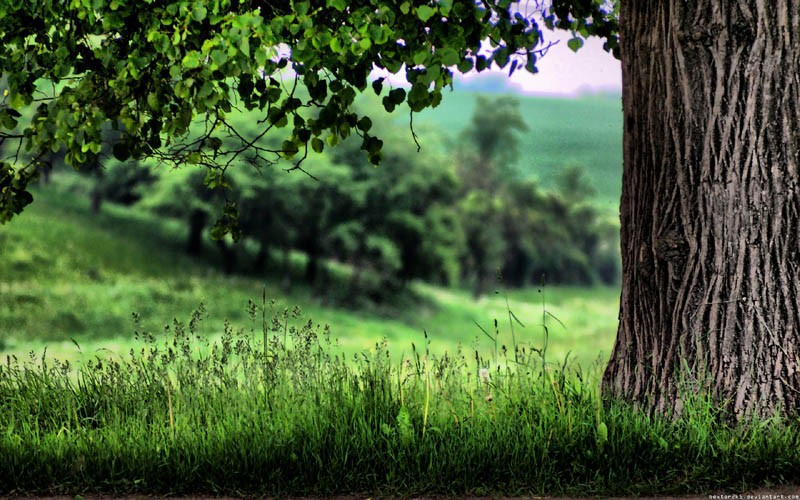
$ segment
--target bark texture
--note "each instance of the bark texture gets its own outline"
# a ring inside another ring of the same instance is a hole
[[[624,170],[621,206],[623,285],[618,336],[603,381],[603,393],[662,411],[681,411],[687,398],[681,387],[708,392],[735,417],[800,413],[800,329],[800,247],[798,243],[800,200],[800,115],[800,1],[793,0],[622,1],[621,25],[624,125]]]

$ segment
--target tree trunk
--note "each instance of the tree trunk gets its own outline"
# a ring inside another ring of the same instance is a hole
[[[99,188],[95,187],[91,193],[91,210],[93,214],[99,214],[101,210],[103,198]]]
[[[208,218],[208,214],[204,210],[195,209],[189,214],[188,229],[189,229],[186,248],[189,255],[199,255],[202,251],[202,234]]]
[[[216,243],[223,260],[223,273],[230,276],[236,269],[237,259],[236,248],[227,244],[223,239],[216,242]]]
[[[705,390],[733,416],[797,415],[800,408],[800,331],[800,254],[798,246],[800,191],[800,114],[800,4],[789,0],[700,0],[689,2],[657,1],[622,1],[621,25],[624,125],[624,170],[621,209],[623,276],[619,331],[603,381],[604,393],[662,412],[681,412],[686,400],[680,381],[687,381],[694,390]]]
[[[282,271],[283,275],[281,285],[282,290],[286,291],[290,291],[292,287],[292,277],[291,270],[290,253],[290,249],[288,245],[283,247],[282,252],[283,256],[282,261]]]

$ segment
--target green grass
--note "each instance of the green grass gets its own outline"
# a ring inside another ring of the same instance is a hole
[[[505,291],[475,301],[469,292],[414,284],[413,295],[397,303],[357,310],[336,308],[327,295],[298,285],[287,293],[278,286],[279,279],[267,274],[226,276],[214,270],[216,255],[212,248],[198,260],[183,254],[184,228],[178,223],[164,221],[131,209],[106,204],[98,217],[88,212],[88,200],[68,193],[40,189],[33,204],[15,220],[0,228],[0,352],[20,354],[48,347],[50,353],[65,359],[76,359],[78,353],[70,339],[78,339],[86,353],[105,347],[124,354],[133,338],[132,312],[140,315],[140,328],[157,332],[179,312],[191,310],[202,302],[207,306],[209,317],[204,324],[204,335],[219,335],[226,319],[237,327],[247,327],[246,310],[249,299],[259,300],[263,293],[276,301],[275,310],[298,305],[318,324],[329,324],[343,351],[352,355],[385,337],[398,359],[410,351],[412,342],[422,345],[427,330],[433,352],[455,351],[459,347],[491,347],[493,343],[479,329],[493,330],[493,319],[501,321],[500,346],[511,343]],[[564,323],[563,327],[550,318],[552,360],[571,352],[583,363],[591,364],[601,352],[607,357],[614,339],[619,292],[612,288],[583,289],[547,287],[545,308]],[[515,326],[519,344],[541,341],[542,295],[535,290],[508,292],[509,305],[526,327]]]
[[[564,371],[547,363],[532,350],[519,351],[516,362],[501,356],[481,358],[464,351],[438,356],[417,349],[407,361],[393,362],[384,343],[350,362],[331,354],[328,333],[304,322],[298,313],[263,316],[266,304],[254,304],[250,314],[255,326],[249,330],[227,331],[216,343],[196,338],[205,314],[196,311],[187,322],[175,322],[162,337],[145,336],[127,356],[100,356],[75,368],[43,357],[24,363],[10,362],[0,366],[0,494],[79,494],[88,493],[287,495],[377,494],[382,495],[606,495],[699,494],[722,490],[739,493],[752,487],[783,482],[800,472],[800,428],[796,422],[755,422],[733,427],[717,422],[714,411],[700,398],[688,401],[686,414],[674,420],[654,419],[621,404],[602,405],[597,393],[597,372]]]
[[[622,176],[622,108],[620,97],[598,95],[571,99],[524,96],[515,96],[520,102],[520,111],[530,130],[522,136],[519,161],[516,166],[524,177],[534,177],[539,179],[544,187],[554,187],[554,180],[562,167],[571,166],[582,167],[591,186],[597,190],[596,201],[598,206],[607,208],[609,212],[616,214],[620,199]],[[415,120],[415,125],[431,125],[440,131],[451,131],[452,139],[471,122],[479,93],[459,91],[446,94],[441,104],[436,108],[424,111]],[[424,127],[420,139],[424,148],[425,140]]]
[[[375,309],[347,310],[333,308],[327,296],[299,286],[284,294],[267,275],[228,277],[215,272],[213,251],[194,260],[182,254],[183,226],[110,204],[99,217],[88,213],[88,199],[41,189],[34,205],[0,231],[0,340],[4,351],[0,365],[0,494],[77,494],[92,493],[283,495],[379,494],[386,495],[630,495],[735,492],[758,486],[783,483],[800,475],[800,428],[795,421],[750,422],[730,428],[702,397],[690,398],[684,414],[675,420],[655,418],[618,403],[603,404],[598,393],[599,377],[615,333],[618,290],[553,287],[498,292],[476,301],[468,292],[415,284],[412,295]],[[205,305],[184,321],[174,320],[201,304]],[[569,351],[574,362],[562,364]]]

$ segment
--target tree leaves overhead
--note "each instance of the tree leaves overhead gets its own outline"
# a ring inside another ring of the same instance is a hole
[[[514,64],[533,72],[542,40],[540,24],[570,29],[581,34],[606,36],[611,50],[616,47],[616,20],[599,3],[576,0],[555,2],[552,10],[545,10],[536,2],[443,0],[439,1],[316,0],[312,1],[216,0],[36,0],[0,5],[0,72],[4,91],[0,106],[0,147],[17,152],[2,160],[0,171],[0,221],[7,221],[31,200],[26,188],[41,159],[48,151],[65,151],[67,162],[79,168],[101,149],[101,127],[108,122],[122,134],[113,151],[117,159],[151,157],[176,165],[195,164],[222,171],[241,159],[260,166],[282,158],[293,159],[298,169],[310,146],[315,152],[357,133],[371,162],[379,163],[381,141],[370,135],[368,123],[351,109],[356,95],[371,86],[389,112],[406,102],[413,112],[437,105],[453,79],[452,67],[462,71]],[[263,132],[253,137],[241,135],[226,118],[238,109],[261,111]],[[370,81],[374,67],[399,75],[411,85],[409,91],[393,87],[387,80]],[[259,140],[272,129],[284,129],[280,148],[264,146]],[[223,138],[236,138],[239,145],[221,147]],[[481,45],[490,40],[488,53]]]

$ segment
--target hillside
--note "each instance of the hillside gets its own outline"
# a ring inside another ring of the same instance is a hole
[[[279,314],[286,307],[301,306],[305,319],[331,326],[331,333],[346,354],[370,347],[385,337],[397,358],[410,352],[412,341],[421,349],[425,344],[424,330],[428,332],[432,351],[455,351],[461,344],[468,350],[474,346],[486,353],[494,347],[476,325],[493,332],[493,319],[501,321],[498,347],[511,342],[505,292],[474,301],[468,292],[437,288],[421,284],[414,285],[416,299],[366,310],[340,310],[330,305],[325,296],[315,296],[309,289],[298,286],[284,293],[269,274],[226,276],[212,269],[217,254],[210,249],[197,260],[183,255],[184,227],[135,210],[107,204],[99,216],[89,213],[89,200],[49,188],[36,191],[36,202],[12,222],[0,228],[0,354],[40,351],[47,345],[49,354],[75,358],[79,353],[70,339],[75,339],[88,354],[103,346],[121,354],[131,347],[135,329],[159,333],[175,317],[185,321],[202,301],[207,312],[203,334],[220,335],[226,317],[235,328],[260,329],[260,316],[252,322],[247,312],[249,299],[260,305],[263,295],[276,301],[271,310]],[[618,292],[609,288],[585,289],[545,288],[545,307],[564,323],[564,327],[551,322],[551,360],[564,356],[569,351],[585,364],[594,361],[601,350],[608,355],[615,334]],[[542,294],[535,289],[508,292],[508,305],[527,327],[515,329],[519,344],[541,345]],[[140,324],[134,324],[132,313],[139,314]]]
[[[523,137],[520,158],[517,167],[524,177],[532,176],[541,180],[544,186],[551,187],[560,167],[576,165],[583,168],[590,183],[597,190],[596,201],[616,212],[621,190],[622,168],[622,110],[620,98],[602,94],[570,99],[518,95],[520,110],[530,129]],[[459,90],[454,92],[447,92],[441,104],[436,108],[422,112],[414,124],[428,124],[448,134],[452,140],[457,140],[458,134],[472,119],[478,95],[491,97],[491,93]],[[424,131],[421,140],[424,146]]]

